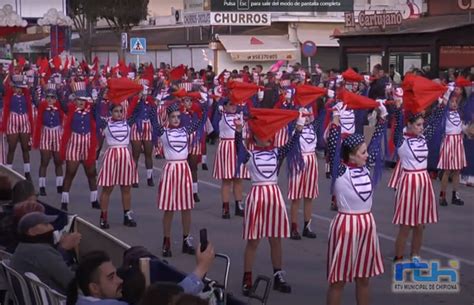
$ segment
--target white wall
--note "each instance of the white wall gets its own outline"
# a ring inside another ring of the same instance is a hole
[[[212,50],[211,50],[207,47],[196,47],[198,48],[193,48],[191,49],[192,55],[192,65],[195,69],[196,71],[202,69],[206,69],[208,64],[213,65],[214,61],[214,54]]]
[[[180,48],[171,48],[171,57],[172,55],[171,61],[171,65],[174,66],[178,66],[182,64],[190,67],[192,66],[191,49],[187,47],[182,47],[184,48],[178,47]]]
[[[265,72],[269,70],[269,68],[276,62],[247,62],[233,61],[231,58],[230,54],[229,54],[224,50],[218,50],[217,53],[217,67],[214,67],[214,71],[216,71],[216,73],[219,73],[225,69],[230,70],[231,70],[235,69],[239,71],[242,70],[242,69],[244,65],[249,65],[250,69],[258,64],[262,65],[263,67],[263,71]]]
[[[49,9],[54,8],[65,13],[65,0],[0,0],[0,8],[7,4],[11,5],[16,12],[23,18],[41,18]]]
[[[163,62],[166,64],[170,64],[171,66],[171,51],[169,50],[164,50],[160,51],[156,51],[157,62],[157,66],[159,66],[160,63]]]

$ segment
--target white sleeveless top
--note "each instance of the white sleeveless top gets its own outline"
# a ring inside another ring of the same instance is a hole
[[[462,133],[462,122],[458,111],[449,111],[447,115],[445,131],[446,135],[457,135]]]
[[[421,135],[417,137],[411,137],[404,135],[404,139],[402,145],[398,149],[398,153],[400,160],[402,168],[408,170],[424,170],[427,168],[428,148],[427,143],[425,137]]]
[[[179,128],[165,128],[163,133],[160,138],[163,144],[163,149],[166,160],[171,161],[180,161],[187,160],[188,154],[188,143],[189,137],[187,131],[184,127]]]
[[[250,157],[247,163],[247,165],[251,178],[252,184],[278,184],[278,150],[275,148],[271,150],[259,150],[249,151]]]
[[[304,126],[299,139],[302,154],[303,153],[314,153],[316,150],[317,141],[317,137],[316,133],[312,124],[308,124]]]
[[[111,120],[107,122],[106,128],[104,132],[106,141],[109,147],[125,147],[129,145],[130,141],[130,127],[126,120],[120,121],[111,121]]]
[[[373,189],[369,170],[365,167],[354,167],[356,168],[346,167],[346,172],[335,180],[334,188],[334,192],[337,201],[338,211],[344,213],[366,213],[371,211]]]

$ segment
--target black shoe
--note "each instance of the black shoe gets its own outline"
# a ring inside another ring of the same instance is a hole
[[[196,252],[195,249],[192,244],[192,238],[190,235],[183,240],[182,251],[182,253],[193,255],[195,255]]]
[[[330,210],[334,211],[338,211],[338,207],[337,206],[335,203],[331,202],[330,209]]]
[[[57,186],[57,192],[58,194],[62,194],[63,190],[63,187],[61,186]]]
[[[61,210],[65,211],[66,213],[68,210],[68,203],[63,203],[65,202],[61,203]]]
[[[230,212],[227,210],[228,211],[224,210],[223,210],[222,214],[222,218],[225,219],[230,219]]]
[[[452,199],[451,204],[455,205],[462,206],[464,205],[464,201],[460,198],[457,192],[455,193],[457,194],[453,195]]]
[[[162,252],[162,256],[165,257],[172,257],[172,253],[170,249],[171,248],[163,248]]]
[[[133,183],[132,186],[132,188],[138,188],[139,186],[139,184],[137,183]]]
[[[163,155],[159,154],[155,156],[155,159],[164,159]]]
[[[202,165],[202,170],[204,171],[208,171],[208,165],[204,163]]]
[[[439,201],[440,206],[448,206],[448,203],[446,199],[444,198],[440,198],[440,203]]]
[[[301,236],[297,230],[292,230],[291,233],[290,238],[294,240],[300,240],[302,239]]]
[[[106,220],[102,218],[100,220],[100,228],[103,229],[109,229],[110,227],[107,221],[108,220]]]
[[[199,199],[198,193],[194,193],[193,196],[194,202],[200,202],[200,197]]]
[[[250,294],[251,288],[252,290],[252,285],[251,285],[244,283],[242,285],[242,294],[245,296],[249,296]]]
[[[284,273],[283,271],[279,271],[274,274],[274,276],[273,289],[283,293],[291,293],[291,286],[285,281],[284,277]]]
[[[125,213],[124,218],[123,224],[128,227],[136,227],[137,225],[137,224],[134,219],[133,219],[131,215],[132,213],[133,212],[129,211]]]
[[[40,187],[40,190],[39,195],[42,196],[47,196],[46,192],[45,187]]]
[[[148,178],[147,181],[148,186],[152,187],[155,186],[153,179],[154,178]]]
[[[243,207],[241,207],[239,203],[236,203],[235,206],[235,216],[245,217],[244,216],[245,213]]]
[[[92,202],[91,203],[91,207],[94,209],[100,209],[100,205],[98,201],[96,200]]]
[[[317,238],[316,232],[315,234],[310,228],[306,227],[307,228],[304,228],[302,235],[303,236],[307,238],[313,239]]]
[[[25,175],[25,179],[31,182],[32,182],[32,178],[30,173],[29,172],[25,172],[24,177]]]

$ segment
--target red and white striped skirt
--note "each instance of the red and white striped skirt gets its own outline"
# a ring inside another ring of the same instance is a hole
[[[136,123],[132,125],[131,132],[131,141],[152,141],[152,129],[151,122],[149,121],[143,121],[142,124],[142,130],[141,134],[138,130]]]
[[[250,240],[259,239],[267,237],[282,238],[288,238],[290,235],[290,231],[288,218],[284,200],[280,190],[277,184],[271,184],[269,185],[253,185],[249,194],[246,199],[245,208],[244,227],[243,238],[246,240]]]
[[[198,155],[196,156],[202,155],[201,143],[197,140],[197,134],[198,133],[194,132],[189,135],[189,148],[190,146],[189,153],[191,155]]]
[[[274,146],[279,148],[280,147],[284,146],[288,141],[289,138],[288,129],[285,125],[285,127],[281,129],[275,134],[274,141]]]
[[[6,130],[6,135],[12,134],[27,133],[31,133],[31,128],[28,116],[28,114],[18,114],[14,112],[10,112],[9,118]]]
[[[72,132],[66,148],[66,155],[65,157],[66,161],[85,161],[87,158],[89,147],[90,147],[91,135],[90,133],[84,134],[80,134]]]
[[[237,154],[234,139],[220,139],[215,156],[213,172],[213,177],[220,180],[227,179],[232,179],[236,178]],[[248,171],[246,166],[242,163],[240,170],[240,175],[239,179],[249,179],[250,175]]]
[[[436,223],[438,220],[438,215],[435,195],[430,177],[427,170],[411,171],[405,170],[403,169],[396,189],[395,206],[394,216],[392,222],[395,224],[414,226],[427,223]]]
[[[384,269],[374,217],[371,212],[359,214],[352,214],[338,213],[331,222],[329,232],[327,258],[327,278],[329,283],[344,282],[351,282],[356,278],[366,278],[375,276],[383,273]]]
[[[464,147],[463,136],[461,133],[456,135],[446,135],[442,143],[440,151],[440,157],[438,165],[438,169],[455,170],[460,170],[467,166],[465,151]]]
[[[164,167],[158,189],[158,208],[162,210],[170,211],[188,210],[194,208],[194,203],[192,189],[192,180],[191,171],[186,160],[182,160],[178,161],[167,161]]]
[[[59,152],[60,148],[60,143],[61,139],[62,131],[60,127],[50,128],[46,127],[42,127],[39,149],[48,151]]]
[[[134,183],[138,183],[138,174],[136,166],[128,147],[108,147],[104,154],[102,166],[99,172],[97,185],[102,186],[113,186],[117,185],[122,186],[129,186]]]
[[[388,183],[388,187],[394,189],[396,189],[398,182],[400,178],[402,169],[401,170],[401,165],[400,161],[398,161],[391,175],[390,179]]]
[[[299,199],[308,198],[314,199],[318,197],[319,193],[318,186],[318,169],[317,158],[315,153],[303,153],[304,167],[302,171],[298,173],[294,173],[289,177],[288,196],[288,200],[295,200]]]
[[[192,82],[181,82],[183,83],[179,83],[178,86],[179,88],[183,88],[184,89],[188,92],[192,90],[192,86],[193,86]]]

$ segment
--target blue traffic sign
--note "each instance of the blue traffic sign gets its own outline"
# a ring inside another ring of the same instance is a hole
[[[146,54],[146,49],[147,47],[146,42],[146,38],[139,38],[135,37],[130,39],[130,53],[134,55],[142,55]]]
[[[302,52],[304,56],[308,57],[312,57],[316,54],[317,48],[316,44],[312,41],[305,41],[302,46]]]

